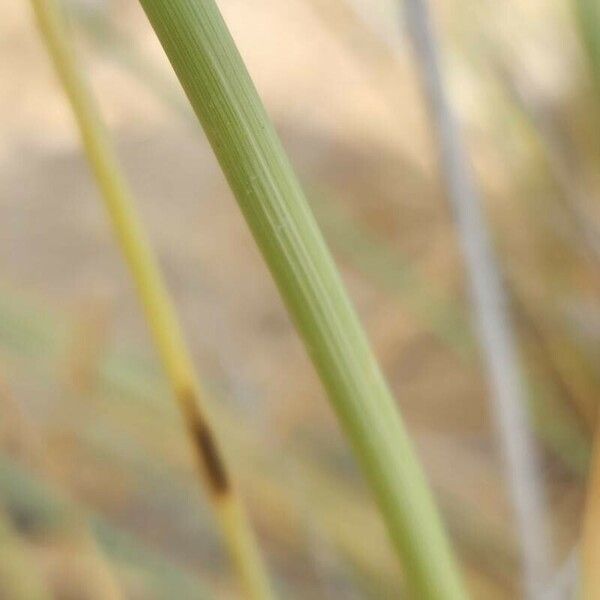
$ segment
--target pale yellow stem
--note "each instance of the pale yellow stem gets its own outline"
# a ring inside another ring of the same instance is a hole
[[[116,158],[92,95],[85,82],[70,41],[69,31],[60,7],[55,0],[31,0],[42,36],[73,110],[89,162],[103,197],[109,216],[136,285],[155,344],[179,405],[196,451],[196,458],[202,472],[227,544],[247,597],[257,600],[271,597],[269,582],[253,533],[238,495],[232,484],[205,410],[199,404],[204,398],[179,322],[141,222],[135,210],[130,190],[122,175]]]

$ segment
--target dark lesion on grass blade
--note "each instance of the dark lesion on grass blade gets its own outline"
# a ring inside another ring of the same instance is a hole
[[[216,444],[213,434],[209,426],[198,412],[196,402],[196,394],[190,389],[184,389],[180,394],[185,408],[188,421],[187,425],[190,431],[200,461],[204,468],[211,490],[217,495],[222,496],[227,494],[231,488],[226,468],[220,451]]]

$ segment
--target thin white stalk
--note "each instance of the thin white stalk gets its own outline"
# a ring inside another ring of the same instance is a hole
[[[406,0],[405,5],[407,21],[419,66],[424,91],[435,127],[439,149],[439,159],[453,211],[467,269],[471,299],[477,330],[489,381],[491,403],[504,460],[507,480],[518,528],[525,588],[527,598],[541,598],[550,571],[549,543],[545,520],[547,508],[539,461],[526,410],[526,399],[514,330],[508,313],[506,299],[483,212],[482,202],[475,184],[468,156],[465,150],[458,124],[450,105],[441,71],[438,45],[430,21],[427,0]]]

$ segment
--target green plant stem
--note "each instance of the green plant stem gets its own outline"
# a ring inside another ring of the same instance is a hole
[[[204,397],[175,311],[140,220],[135,210],[131,193],[122,175],[94,100],[86,85],[69,40],[69,32],[59,6],[55,0],[31,0],[41,34],[72,107],[82,138],[89,163],[95,176],[116,234],[136,285],[157,349],[179,405],[195,451],[196,458],[229,549],[247,597],[257,600],[267,599],[271,596],[267,575],[243,507],[227,468],[209,419],[199,403]]]
[[[464,591],[434,502],[394,402],[344,289],[338,273],[283,149],[215,3],[211,0],[140,0],[203,127],[305,344],[375,494],[393,542],[404,564],[407,581],[418,598],[463,598]]]

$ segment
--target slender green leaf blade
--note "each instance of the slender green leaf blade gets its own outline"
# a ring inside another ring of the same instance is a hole
[[[438,513],[394,402],[345,291],[338,273],[283,149],[215,3],[211,0],[140,0],[170,60],[202,125],[323,382],[343,426],[354,447],[377,498],[392,539],[403,561],[407,579],[419,598],[463,598],[464,593]]]

